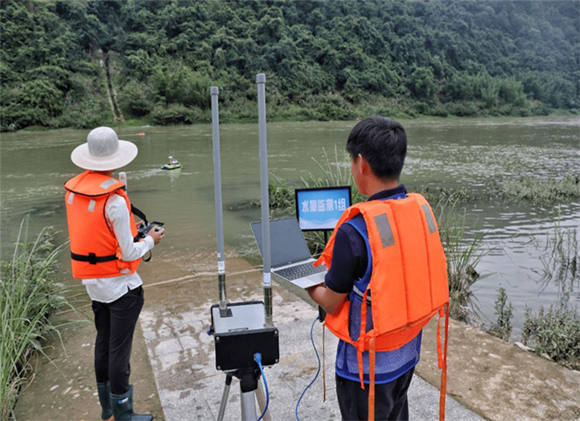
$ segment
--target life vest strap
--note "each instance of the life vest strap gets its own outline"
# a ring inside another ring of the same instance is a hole
[[[437,325],[437,349],[438,363],[438,367],[441,371],[443,368],[442,344],[441,337],[441,318],[444,317],[444,309],[440,307],[439,314]]]
[[[375,338],[371,336],[369,346],[369,369],[370,385],[369,390],[368,413],[368,421],[375,421],[375,367],[376,361]]]
[[[442,362],[441,386],[440,401],[440,421],[445,421],[445,404],[446,394],[447,372],[447,363],[448,341],[449,314],[449,302],[445,306],[445,338]],[[440,346],[437,352],[440,352]]]
[[[357,342],[357,355],[359,370],[359,377],[361,385],[361,389],[365,390],[364,389],[363,360],[363,354],[365,343],[365,339],[367,335],[366,329],[367,305],[366,306],[368,294],[370,288],[368,286],[363,295],[363,298],[361,306],[361,321],[359,338]]]
[[[131,205],[131,213],[137,216],[144,221],[147,226],[148,223],[147,218],[145,214],[139,209],[132,204]]]
[[[87,255],[82,255],[71,252],[71,259],[76,261],[87,262],[92,265],[97,265],[95,264],[113,261],[118,259],[116,255],[98,256],[94,253],[90,253]]]
[[[326,400],[326,374],[325,353],[325,332],[326,328],[324,324],[322,326],[322,355],[323,375],[323,404]]]

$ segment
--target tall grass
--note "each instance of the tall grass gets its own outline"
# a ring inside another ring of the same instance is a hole
[[[316,176],[310,173],[307,178],[302,177],[301,180],[306,188],[328,187],[339,186],[351,186],[352,200],[353,205],[366,199],[357,189],[350,169],[350,158],[346,152],[340,155],[335,144],[334,151],[334,159],[329,158],[327,151],[323,149],[324,160],[320,162],[314,158],[312,158],[323,174]]]
[[[1,263],[0,272],[0,419],[7,420],[14,415],[12,411],[19,391],[29,371],[30,359],[35,351],[43,352],[41,342],[48,334],[57,328],[49,321],[50,314],[60,307],[69,304],[63,294],[65,287],[56,281],[55,272],[58,256],[66,245],[55,246],[52,230],[46,228],[30,243],[28,239],[29,217],[25,217],[21,224],[18,236],[11,259]]]
[[[558,218],[554,226],[553,231],[549,234],[540,259],[543,265],[542,274],[540,281],[544,289],[551,283],[558,287],[558,298],[561,304],[565,304],[569,301],[570,295],[576,287],[578,293],[580,293],[580,243],[578,237],[578,231],[574,228],[566,229],[562,227]]]
[[[558,292],[558,303],[546,309],[542,306],[536,314],[531,309],[526,308],[522,340],[526,345],[530,345],[537,354],[547,356],[560,364],[570,368],[580,369],[580,313],[574,304],[570,304],[570,295],[575,294],[580,294],[580,246],[577,232],[575,228],[566,229],[561,226],[559,220],[554,225],[553,232],[549,234],[540,259],[543,266],[540,281],[545,289],[549,283],[557,284]]]
[[[475,270],[485,253],[482,248],[482,235],[475,235],[471,240],[466,240],[466,214],[459,211],[457,205],[460,199],[452,195],[443,197],[436,203],[434,210],[439,226],[439,230],[447,261],[447,265],[450,300],[450,316],[458,320],[465,321],[470,321],[470,306],[477,310],[475,306],[472,288],[473,284],[480,279],[480,274]]]

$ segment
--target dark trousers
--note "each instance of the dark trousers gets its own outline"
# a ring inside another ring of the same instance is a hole
[[[109,382],[112,394],[123,394],[129,390],[130,360],[133,336],[137,320],[143,306],[144,300],[143,288],[140,286],[130,291],[112,303],[104,303],[93,301],[92,306],[95,318],[95,324],[97,331],[97,335],[95,347],[95,370],[97,382]]]
[[[405,421],[409,419],[407,392],[411,382],[414,371],[414,368],[398,378],[388,383],[382,384],[375,384],[375,420],[380,421],[384,420]],[[337,396],[343,421],[364,420],[368,420],[368,399],[369,385],[365,383],[365,390],[361,389],[360,382],[346,379],[336,375],[336,382]]]

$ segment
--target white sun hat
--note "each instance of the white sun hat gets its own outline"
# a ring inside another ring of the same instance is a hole
[[[83,169],[101,171],[115,170],[128,164],[137,156],[138,152],[137,146],[129,141],[119,140],[115,131],[108,127],[99,127],[92,130],[88,135],[87,142],[75,148],[71,154],[71,159],[74,164]]]

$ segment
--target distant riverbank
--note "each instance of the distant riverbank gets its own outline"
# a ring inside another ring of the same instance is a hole
[[[567,117],[580,116],[580,112],[563,109],[552,109],[544,107],[501,107],[487,109],[476,103],[451,103],[433,106],[422,103],[400,103],[396,100],[381,99],[372,103],[365,103],[355,106],[345,101],[337,95],[333,101],[322,100],[318,103],[313,99],[311,107],[295,105],[285,106],[267,105],[267,118],[269,123],[286,122],[348,121],[361,119],[373,115],[381,115],[400,120],[426,120],[478,118],[524,117]],[[119,128],[129,127],[185,125],[207,124],[211,123],[211,111],[177,105],[157,108],[149,115],[138,117],[128,117],[122,121],[116,120],[111,116],[98,121],[89,121],[67,119],[68,123],[55,122],[54,126],[31,125],[18,130],[2,128],[3,132],[26,131],[43,131],[63,128],[76,129],[89,129],[101,125]],[[248,101],[243,112],[229,109],[220,105],[220,124],[236,124],[257,123],[257,104]]]

